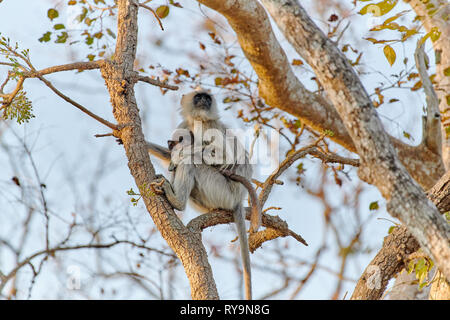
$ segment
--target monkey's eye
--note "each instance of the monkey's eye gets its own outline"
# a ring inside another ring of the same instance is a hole
[[[168,148],[171,152],[172,150],[177,143],[177,142],[172,140],[168,140]]]

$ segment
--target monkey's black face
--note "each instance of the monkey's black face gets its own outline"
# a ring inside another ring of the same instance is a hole
[[[193,99],[193,103],[195,108],[201,108],[207,110],[211,109],[212,102],[212,98],[209,94],[205,93],[199,93],[195,95]]]

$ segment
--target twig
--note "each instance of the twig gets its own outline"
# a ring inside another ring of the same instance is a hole
[[[86,70],[90,70],[97,69],[101,68],[105,61],[106,60],[98,60],[94,61],[82,62],[77,62],[63,65],[59,65],[50,67],[40,70],[34,71],[36,70],[27,71],[22,74],[26,78],[32,78],[49,74],[54,73],[65,71],[80,70],[78,71]]]
[[[160,27],[163,32],[164,30],[164,28],[160,19],[156,12],[150,7],[144,4],[140,3],[139,2],[139,6],[148,10],[152,13],[158,22]]]
[[[147,76],[142,76],[138,75],[136,79],[138,81],[140,81],[148,83],[152,85],[171,90],[178,90],[179,88],[178,86],[172,85],[171,85],[164,83],[158,79],[153,79]]]
[[[159,253],[159,254],[169,256],[176,260],[176,256],[173,254],[169,254],[157,249],[138,244],[127,240],[115,240],[114,242],[103,244],[91,244],[76,245],[64,247],[56,247],[39,251],[25,258],[17,264],[15,268],[11,270],[8,274],[4,275],[3,276],[0,283],[0,294],[4,287],[10,279],[14,277],[19,270],[24,266],[29,264],[32,260],[39,256],[44,255],[52,255],[56,252],[64,251],[68,251],[82,249],[97,249],[110,248],[122,244],[128,244],[134,247],[151,251]]]
[[[110,128],[114,130],[119,130],[119,128],[117,125],[110,122],[93,113],[78,103],[73,100],[62,93],[51,84],[52,83],[39,75],[35,76],[42,81],[55,93],[69,103],[96,120]]]
[[[321,159],[322,161],[327,162],[347,164],[354,166],[359,166],[359,160],[342,157],[335,154],[327,154],[323,152],[319,151],[318,147],[316,146],[317,142],[313,144],[300,149],[290,154],[286,158],[279,166],[266,180],[263,185],[262,190],[259,195],[259,200],[261,207],[265,204],[273,186],[278,177],[286,170],[296,161],[304,157],[309,154]]]
[[[114,135],[113,133],[108,133],[106,134],[97,134],[93,135],[98,138],[101,137],[115,136]]]

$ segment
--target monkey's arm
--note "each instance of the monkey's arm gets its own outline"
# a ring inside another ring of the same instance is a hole
[[[169,149],[159,145],[150,142],[146,142],[148,151],[150,154],[155,156],[162,160],[169,161],[171,160],[171,153]]]
[[[181,164],[176,168],[174,179],[172,184],[165,180],[162,187],[167,199],[174,209],[181,211],[185,210],[187,202],[195,183],[193,169],[192,165]]]

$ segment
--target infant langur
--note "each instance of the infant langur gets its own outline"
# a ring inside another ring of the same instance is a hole
[[[250,181],[252,174],[252,167],[249,163],[248,154],[235,136],[231,136],[224,124],[220,121],[217,107],[214,97],[206,91],[198,90],[182,96],[181,102],[181,114],[184,120],[178,127],[169,143],[170,153],[167,149],[148,142],[149,153],[165,160],[170,159],[169,169],[173,173],[170,183],[161,176],[156,180],[155,185],[160,185],[171,205],[178,210],[184,210],[188,199],[205,211],[211,211],[217,209],[232,211],[237,228],[243,264],[246,299],[251,299],[251,274],[248,241],[245,224],[245,211],[243,204],[247,191],[240,182],[233,181],[230,177],[223,174],[224,170],[243,177]],[[261,221],[257,221],[251,225],[251,232],[256,232]]]

